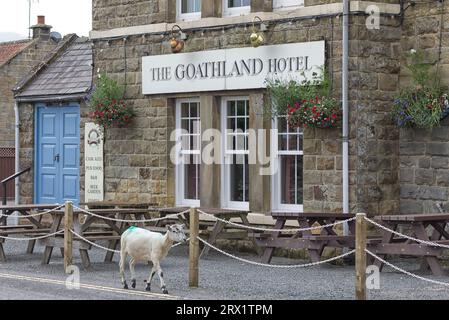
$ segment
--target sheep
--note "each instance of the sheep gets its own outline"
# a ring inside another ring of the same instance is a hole
[[[156,272],[157,272],[160,279],[161,289],[164,294],[168,294],[163,277],[163,273],[159,263],[166,257],[174,242],[186,242],[187,238],[184,230],[185,226],[176,224],[167,226],[167,232],[163,234],[132,226],[127,229],[121,236],[120,262],[119,264],[121,280],[124,289],[128,289],[128,285],[125,279],[125,264],[128,253],[131,258],[129,264],[131,275],[131,284],[132,288],[136,287],[135,267],[136,262],[141,261],[146,262],[151,261],[153,265],[148,281],[146,281],[146,291],[151,291],[151,281]]]

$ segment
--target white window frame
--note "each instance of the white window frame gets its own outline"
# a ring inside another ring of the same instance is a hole
[[[191,13],[182,13],[182,0],[176,0],[176,20],[179,21],[192,21],[201,19],[201,4],[200,7],[200,11]],[[204,0],[200,0],[203,1],[205,1]]]
[[[221,102],[221,107],[222,149],[221,179],[221,199],[222,207],[232,209],[244,210],[249,211],[249,201],[231,201],[230,192],[227,191],[230,189],[230,167],[229,158],[235,155],[249,155],[249,150],[233,150],[232,152],[228,152],[227,147],[227,112],[228,114],[227,105],[228,101],[247,100],[248,102],[248,118],[249,116],[249,96],[230,96],[226,97],[222,97]],[[249,163],[246,168],[249,170]],[[248,187],[249,189],[249,182]]]
[[[233,16],[246,15],[250,13],[251,11],[251,5],[247,6],[235,7],[228,7],[228,0],[222,0],[223,11],[223,15],[224,17],[229,16]]]
[[[298,1],[296,0],[273,0],[273,10],[293,10],[304,6],[304,0],[300,0],[300,3],[294,3]]]
[[[275,118],[272,122],[272,127],[275,131],[275,138],[271,138],[271,152],[276,163],[277,171],[272,175],[271,190],[272,212],[303,212],[304,207],[303,204],[288,204],[282,203],[282,196],[281,194],[282,190],[281,185],[282,179],[281,160],[281,156],[284,155],[304,156],[303,150],[299,151],[282,150],[280,151],[278,147],[279,132],[278,131],[278,118]],[[303,137],[303,131],[299,135]]]
[[[176,164],[175,173],[175,186],[176,190],[175,195],[175,201],[177,206],[189,206],[200,207],[200,199],[185,199],[185,168],[182,161]],[[198,104],[198,111],[200,116],[200,109],[201,107],[199,98],[186,98],[182,99],[177,99],[176,102],[176,131],[176,143],[180,143],[182,137],[180,129],[182,129],[181,118],[181,105],[184,103],[191,103],[193,102]],[[177,151],[177,156],[189,154],[199,155],[201,160],[201,144],[199,149],[200,150],[182,150],[182,145],[180,145],[181,150]],[[201,118],[200,123],[199,131],[201,136]],[[197,170],[197,174],[200,175],[200,170]],[[199,191],[200,186],[197,184],[197,188]],[[199,142],[201,143],[201,137]]]

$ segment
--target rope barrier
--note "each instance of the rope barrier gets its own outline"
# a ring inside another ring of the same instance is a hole
[[[16,217],[20,218],[24,218],[35,217],[41,216],[46,214],[51,213],[60,209],[64,207],[65,206],[64,204],[55,208],[48,210],[40,212],[33,214],[22,214]],[[10,215],[7,215],[0,213],[0,217],[4,216],[6,217],[10,217]]]
[[[356,251],[352,250],[348,252],[338,256],[324,260],[321,261],[304,264],[294,265],[276,265],[260,263],[255,261],[248,260],[235,256],[220,249],[212,245],[199,237],[198,238],[199,241],[220,253],[221,253],[233,259],[238,260],[242,262],[254,265],[259,266],[274,268],[297,268],[314,266],[334,261],[352,254]]]
[[[179,216],[189,212],[189,210],[186,210],[182,212],[174,214],[164,216],[164,217],[149,219],[141,219],[137,220],[129,219],[121,219],[113,218],[101,215],[99,215],[84,209],[73,205],[74,209],[75,209],[85,213],[86,214],[99,218],[117,222],[135,223],[146,222],[155,222],[164,220],[170,218]]]
[[[233,225],[240,228],[260,231],[277,232],[295,232],[310,231],[318,229],[332,227],[337,225],[346,223],[352,221],[356,219],[356,217],[351,218],[323,225],[311,227],[303,228],[281,229],[277,229],[257,227],[245,225],[237,223],[227,220],[219,218],[212,214],[204,212],[205,211],[198,210],[199,213],[212,217],[217,220],[227,224]]]
[[[16,238],[0,236],[0,238],[7,240],[23,241],[27,241],[38,240],[54,236],[55,235],[60,234],[64,232],[64,230],[59,230],[59,231],[45,235],[37,237],[31,238]]]
[[[366,220],[370,223],[384,230],[394,234],[400,237],[402,237],[413,241],[431,246],[439,247],[449,249],[449,245],[440,244],[435,242],[418,239],[404,234],[400,233],[382,225],[370,219],[365,217]]]
[[[449,288],[449,283],[444,282],[427,278],[414,274],[398,267],[390,263],[376,255],[367,249],[365,249],[365,252],[374,258],[394,269],[400,272],[420,280],[432,283],[439,285],[448,286]]]
[[[95,243],[89,240],[75,232],[74,230],[70,230],[71,233],[77,237],[93,246],[103,250],[116,253],[120,253],[120,250],[118,250],[110,249]],[[184,243],[178,243],[173,245],[172,245],[171,249],[172,248],[176,247]],[[187,240],[189,240],[188,238]]]

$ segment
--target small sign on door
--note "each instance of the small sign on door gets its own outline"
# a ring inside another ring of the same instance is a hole
[[[85,202],[100,201],[104,201],[104,166],[103,149],[104,133],[103,128],[96,124],[90,122],[85,124]]]

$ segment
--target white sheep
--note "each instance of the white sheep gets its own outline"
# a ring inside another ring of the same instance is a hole
[[[160,279],[161,289],[164,294],[168,294],[165,283],[163,279],[163,273],[159,263],[166,257],[174,242],[186,242],[187,238],[184,229],[185,225],[169,225],[165,234],[150,231],[145,229],[132,226],[125,231],[121,237],[120,263],[119,265],[122,284],[126,290],[129,288],[125,279],[125,264],[128,253],[131,258],[129,265],[131,273],[131,284],[132,288],[136,288],[135,267],[136,262],[141,261],[146,262],[151,261],[153,265],[149,278],[146,282],[146,291],[151,291],[151,281],[156,272],[157,272]]]

